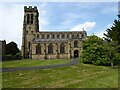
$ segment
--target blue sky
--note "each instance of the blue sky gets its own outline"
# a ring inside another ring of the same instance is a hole
[[[10,41],[14,41],[18,44],[19,48],[21,48],[22,40],[22,34],[23,22],[24,8],[25,4],[27,6],[37,6],[38,9],[40,14],[39,17],[40,30],[38,31],[80,31],[84,29],[85,30],[86,30],[88,35],[90,35],[93,33],[98,36],[101,37],[103,37],[103,33],[105,33],[106,29],[110,27],[115,19],[117,19],[118,9],[118,3],[116,2],[1,2],[0,5],[0,29],[1,31],[0,36],[0,40],[4,40],[4,39],[9,43]]]

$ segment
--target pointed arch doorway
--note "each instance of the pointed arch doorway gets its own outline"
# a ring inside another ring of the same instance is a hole
[[[74,58],[78,58],[79,56],[79,50],[75,50],[74,53]]]

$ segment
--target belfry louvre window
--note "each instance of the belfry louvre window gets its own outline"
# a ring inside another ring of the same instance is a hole
[[[31,23],[28,21],[30,20],[30,16],[31,15],[27,14],[27,24]]]
[[[76,41],[74,41],[74,47],[78,47],[78,42]]]
[[[77,34],[77,38],[79,38],[79,34]]]
[[[65,53],[65,47],[63,43],[60,45],[60,51],[61,55],[63,53]]]
[[[33,24],[33,14],[31,14],[31,24]]]
[[[48,54],[53,54],[53,46],[51,42],[48,46]]]
[[[38,44],[36,46],[36,54],[41,54],[41,46],[42,45]]]

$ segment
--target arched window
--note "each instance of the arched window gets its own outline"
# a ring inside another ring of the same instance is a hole
[[[30,45],[31,43],[29,41],[28,45],[29,51],[30,49]]]
[[[33,24],[33,14],[31,14],[31,24]]]
[[[78,47],[78,42],[76,41],[74,41],[74,47]]]
[[[42,36],[42,39],[44,39],[44,33]]]
[[[31,31],[31,34],[33,34],[33,31]]]
[[[51,42],[48,46],[48,54],[52,54],[53,52],[53,46]]]
[[[71,35],[67,34],[67,38],[71,37],[69,36]]]
[[[74,34],[72,34],[72,38],[74,38]]]
[[[64,36],[66,35],[62,34],[62,39],[66,37]]]
[[[60,35],[58,33],[57,38],[60,38]]]
[[[61,55],[63,53],[65,53],[65,47],[63,43],[60,45],[60,51]]]
[[[49,33],[47,36],[47,39],[51,38],[50,37]]]
[[[77,34],[77,38],[79,38],[79,34]]]
[[[31,23],[28,21],[30,20],[30,16],[31,15],[27,14],[27,24]]]
[[[84,37],[83,33],[82,35],[82,39]]]
[[[38,44],[36,46],[36,54],[41,54],[41,46],[42,45]]]
[[[53,33],[52,38],[55,38],[55,35]]]

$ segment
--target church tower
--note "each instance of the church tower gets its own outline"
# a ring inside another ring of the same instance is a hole
[[[24,15],[23,30],[22,44],[22,48],[21,53],[23,58],[32,58],[31,55],[31,42],[35,37],[36,33],[39,32],[39,18],[38,20],[39,15],[38,10],[36,6],[32,7],[33,6],[26,7],[28,6],[24,6]]]

